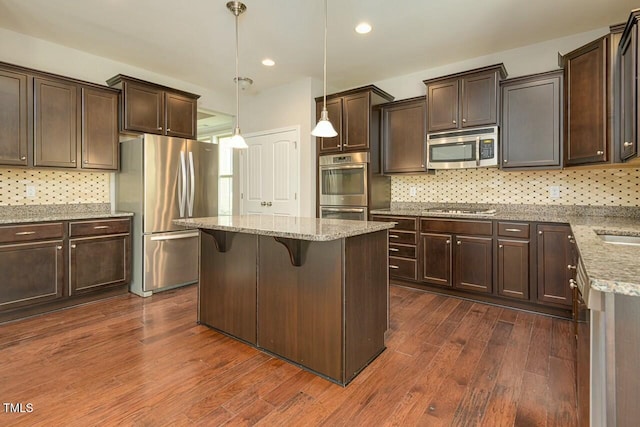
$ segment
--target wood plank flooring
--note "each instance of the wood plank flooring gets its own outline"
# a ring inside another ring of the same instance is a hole
[[[32,413],[8,413],[0,406],[0,425],[50,426],[127,425],[141,426],[220,425],[478,426],[576,426],[576,406],[574,364],[576,355],[571,322],[393,286],[391,290],[391,324],[386,350],[345,389],[196,323],[196,288],[192,286],[144,298],[128,295],[0,326],[0,402],[32,404]]]

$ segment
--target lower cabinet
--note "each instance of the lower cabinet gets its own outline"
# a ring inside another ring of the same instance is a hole
[[[572,293],[569,283],[570,279],[575,279],[576,266],[572,264],[573,256],[572,252],[574,243],[570,227],[566,225],[539,224],[537,228],[537,301],[541,303],[567,307],[572,308]]]
[[[374,215],[371,219],[375,221],[392,222],[396,223],[394,228],[389,230],[389,277],[396,278],[415,281],[418,280],[418,263],[416,259],[417,253],[417,218],[411,217]]]
[[[452,276],[452,249],[451,247],[452,235],[448,235],[427,233],[421,233],[421,262],[422,268],[421,277],[421,281],[436,285],[453,287]]]
[[[131,220],[127,218],[83,221],[12,225],[0,227],[0,322],[45,312],[100,298],[107,294],[124,293],[130,280],[131,262]]]
[[[501,239],[497,239],[497,291],[498,295],[505,297],[518,299],[528,301],[530,296],[529,288],[530,286],[530,260],[530,241]]]

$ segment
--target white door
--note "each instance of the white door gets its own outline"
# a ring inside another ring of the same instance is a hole
[[[262,133],[244,136],[249,149],[240,152],[241,160],[241,214],[246,215],[259,214],[281,216],[299,216],[299,208],[298,192],[299,184],[299,163],[297,143],[300,131],[296,129],[283,130],[263,132]]]

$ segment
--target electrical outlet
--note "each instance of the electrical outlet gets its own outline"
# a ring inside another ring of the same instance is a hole
[[[410,196],[414,197],[417,196],[417,187],[413,186],[411,186],[410,189],[409,194],[410,192]]]
[[[35,198],[37,193],[35,185],[28,185],[27,183],[26,188],[26,197],[29,198]]]
[[[549,197],[555,199],[560,198],[560,186],[549,186]]]

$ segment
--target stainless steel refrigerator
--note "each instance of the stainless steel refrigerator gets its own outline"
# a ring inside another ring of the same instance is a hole
[[[156,291],[197,282],[199,270],[199,233],[197,229],[186,230],[171,223],[175,219],[193,217],[217,216],[218,145],[199,141],[145,134],[131,139],[121,138],[121,171],[115,175],[116,209],[134,212],[134,224],[132,244],[133,264],[131,292],[147,297]]]

